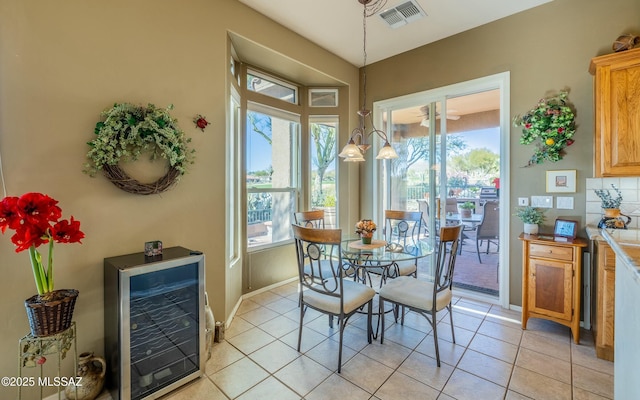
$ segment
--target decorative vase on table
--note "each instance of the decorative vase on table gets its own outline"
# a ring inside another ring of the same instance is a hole
[[[614,208],[605,208],[603,216],[598,224],[598,228],[611,229],[626,229],[632,218],[620,212],[620,209]]]
[[[105,382],[106,362],[104,358],[95,356],[93,352],[83,352],[78,357],[78,377],[82,378],[80,381],[81,385],[69,384],[65,389],[66,398],[72,400],[93,400],[101,393]]]
[[[361,239],[363,244],[371,244],[372,240],[373,232],[364,232],[362,233],[361,234]]]
[[[470,218],[472,215],[472,210],[470,209],[461,209],[461,217],[464,218]]]
[[[361,238],[362,244],[371,244],[373,233],[377,229],[377,225],[372,220],[368,219],[364,219],[359,221],[355,225],[355,231]]]
[[[537,235],[539,230],[539,228],[538,224],[524,223],[524,233],[526,234]]]

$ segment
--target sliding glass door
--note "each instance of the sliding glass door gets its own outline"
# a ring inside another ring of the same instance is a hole
[[[435,245],[440,225],[462,223],[464,227],[462,249],[457,262],[458,278],[453,280],[459,287],[483,296],[499,297],[501,289],[500,281],[503,275],[500,270],[501,260],[508,248],[501,248],[508,220],[502,210],[508,197],[500,193],[500,182],[508,182],[507,155],[508,131],[505,127],[504,88],[492,80],[483,84],[458,85],[378,103],[383,125],[400,157],[384,164],[380,171],[384,192],[380,202],[381,209],[417,210],[423,212],[423,240],[431,241]],[[488,230],[489,222],[483,227],[485,207],[490,208],[492,230]]]

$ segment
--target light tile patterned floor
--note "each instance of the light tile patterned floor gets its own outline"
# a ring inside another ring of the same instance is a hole
[[[290,283],[244,300],[225,336],[226,340],[214,346],[211,359],[207,363],[205,376],[163,397],[172,400],[229,399],[375,399],[383,400],[434,399],[613,399],[613,363],[596,358],[591,334],[583,329],[580,345],[574,345],[568,328],[545,320],[530,319],[527,331],[520,329],[520,314],[498,306],[456,297],[453,312],[456,342],[452,344],[449,316],[441,314],[438,329],[442,366],[437,368],[432,333],[427,322],[415,313],[407,314],[404,327],[394,323],[388,315],[384,345],[377,341],[367,344],[364,317],[357,314],[346,324],[342,374],[337,373],[337,330],[329,328],[326,316],[309,311],[305,317],[301,354],[296,351],[298,328],[297,283]]]

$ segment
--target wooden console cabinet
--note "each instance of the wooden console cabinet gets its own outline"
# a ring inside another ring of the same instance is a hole
[[[594,169],[595,177],[630,176],[636,176],[640,175],[640,104],[640,48],[596,57],[591,60],[589,70],[594,76],[595,118]]]
[[[523,243],[522,329],[526,329],[527,323],[530,317],[547,319],[570,327],[575,343],[579,343],[580,323],[582,272],[582,249],[587,246],[587,240],[578,237],[571,242],[564,242],[554,241],[552,236],[522,234],[518,237]]]
[[[594,325],[593,326],[594,338],[597,357],[611,361],[614,361],[614,336],[615,332],[614,328],[615,314],[615,267],[616,261],[615,254],[609,245],[603,240],[594,240],[595,254],[595,288],[596,296]]]

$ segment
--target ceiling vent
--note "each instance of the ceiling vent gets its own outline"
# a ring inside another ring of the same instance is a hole
[[[411,0],[384,11],[379,14],[382,20],[386,22],[391,28],[397,28],[424,17],[426,16],[426,14],[415,0]]]

